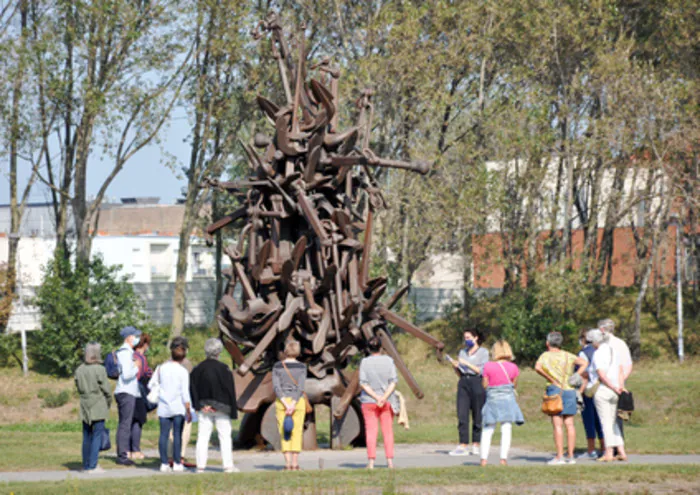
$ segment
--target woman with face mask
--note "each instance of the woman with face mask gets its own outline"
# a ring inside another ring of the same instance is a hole
[[[476,329],[469,329],[464,332],[464,348],[460,350],[457,361],[450,361],[459,377],[457,396],[457,411],[458,419],[459,445],[449,453],[454,456],[462,456],[469,455],[470,431],[470,417],[472,422],[471,433],[472,448],[470,453],[479,456],[482,426],[482,409],[485,402],[486,394],[482,382],[483,369],[489,358],[489,351],[479,346],[481,337]]]

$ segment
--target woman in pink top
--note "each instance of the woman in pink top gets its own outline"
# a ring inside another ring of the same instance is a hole
[[[493,346],[491,352],[493,360],[485,364],[483,374],[483,385],[486,390],[486,401],[482,411],[483,425],[480,450],[481,458],[481,466],[486,466],[492,438],[497,423],[501,423],[501,437],[500,460],[501,465],[507,465],[507,459],[512,437],[512,424],[524,425],[524,418],[516,400],[515,389],[519,373],[518,367],[512,362],[513,354],[510,346],[506,340],[499,340]]]

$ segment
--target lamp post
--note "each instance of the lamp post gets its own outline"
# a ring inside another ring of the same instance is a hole
[[[19,310],[17,319],[19,323],[21,336],[22,360],[23,375],[28,376],[28,365],[27,342],[24,318],[24,307],[21,278],[21,270],[19,242],[20,236],[16,231],[8,235],[9,239],[17,239],[17,250],[15,276],[16,276],[16,290],[19,296]]]
[[[670,224],[675,226],[676,230],[676,268],[677,290],[677,314],[678,336],[678,354],[679,362],[683,364],[684,358],[683,322],[682,289],[682,282],[681,241],[681,224],[679,216],[676,212],[671,215],[671,220]]]

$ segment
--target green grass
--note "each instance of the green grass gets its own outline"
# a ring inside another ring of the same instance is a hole
[[[209,474],[193,476],[171,476],[151,478],[120,479],[118,483],[113,480],[69,480],[62,482],[12,483],[0,487],[5,493],[32,494],[74,493],[85,494],[112,494],[135,493],[166,494],[212,493],[323,493],[344,494],[379,490],[383,493],[418,493],[439,492],[442,487],[449,487],[449,493],[466,493],[477,488],[492,490],[502,493],[522,493],[523,487],[540,487],[548,491],[559,489],[569,494],[576,486],[601,493],[652,493],[671,486],[680,492],[693,493],[699,488],[700,465],[650,466],[627,465],[599,467],[595,466],[543,467],[491,467],[484,469],[465,467],[399,470],[391,471],[385,469],[372,471],[358,470],[290,473],[274,472],[237,474],[233,475]]]

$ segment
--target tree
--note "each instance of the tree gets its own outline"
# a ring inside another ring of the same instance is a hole
[[[118,332],[128,324],[146,331],[148,323],[141,307],[141,301],[126,277],[118,277],[119,266],[106,266],[100,256],[94,257],[87,265],[71,263],[66,257],[61,255],[50,261],[45,270],[42,285],[38,288],[35,302],[41,313],[41,331],[36,333],[33,351],[40,363],[51,371],[64,375],[72,374],[82,360],[84,347],[89,342],[96,341],[102,344],[104,352],[109,352],[122,341]]]
[[[156,0],[136,3],[124,1],[70,2],[57,0],[48,2],[36,11],[36,24],[52,35],[36,55],[42,67],[42,77],[38,77],[42,114],[57,112],[59,124],[46,129],[45,138],[55,133],[56,138],[50,141],[45,156],[46,176],[40,179],[51,188],[57,231],[57,253],[68,254],[69,209],[74,217],[77,263],[87,263],[99,219],[99,208],[110,184],[133,156],[155,140],[166,121],[179,94],[179,74],[187,60],[187,51],[175,35],[180,11],[178,2]],[[87,197],[87,177],[97,147],[101,154],[114,163],[94,198]],[[58,164],[50,157],[56,148],[60,150]]]
[[[245,29],[250,20],[238,2],[223,0],[200,0],[194,3],[192,15],[195,21],[192,31],[194,42],[193,56],[185,74],[187,89],[184,103],[193,123],[191,134],[191,151],[186,171],[187,183],[184,202],[185,212],[180,232],[173,306],[172,337],[182,334],[185,322],[186,280],[190,243],[197,220],[200,216],[205,202],[212,199],[205,185],[205,179],[217,179],[224,170],[236,146],[240,130],[251,118],[245,114],[254,110],[246,102],[247,93],[243,60],[246,53],[244,45]]]

